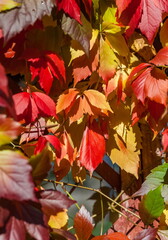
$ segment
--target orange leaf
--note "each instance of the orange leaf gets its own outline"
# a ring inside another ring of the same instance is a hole
[[[91,239],[92,240],[130,240],[127,236],[122,233],[118,232],[114,233],[112,233],[107,235],[99,236],[97,236]]]
[[[64,93],[60,95],[58,99],[56,108],[57,112],[60,112],[66,109],[72,105],[75,100],[77,96],[78,92],[79,93],[77,89],[73,88],[69,89],[67,89]]]

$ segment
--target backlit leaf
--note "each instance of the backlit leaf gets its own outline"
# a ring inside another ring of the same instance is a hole
[[[31,94],[27,92],[22,92],[13,95],[13,98],[15,106],[16,114],[18,118],[18,120],[22,120],[24,119],[27,124],[33,122],[39,117],[53,116],[56,117],[55,104],[53,100],[47,95],[43,93],[37,92],[32,92]]]
[[[55,53],[53,53],[48,51],[42,55],[41,53],[39,54],[43,56],[39,56],[35,58],[29,58],[28,61],[30,64],[30,69],[32,77],[32,81],[36,78],[34,77],[38,77],[39,83],[42,88],[43,89],[44,89],[47,94],[50,92],[54,78],[55,76],[62,84],[65,80],[65,70],[64,61],[61,59],[62,58]]]
[[[106,41],[105,42],[101,36],[100,43],[100,61],[99,74],[105,82],[107,85],[107,83],[114,75],[116,70],[114,69],[117,67],[117,63],[115,62],[116,58],[116,57],[113,50],[110,47]]]
[[[52,228],[60,229],[60,228],[64,227],[67,222],[68,218],[67,212],[66,211],[62,211],[62,212],[57,213],[57,215],[53,216],[55,215],[51,215],[49,221],[48,220],[48,225]]]
[[[76,1],[77,0],[56,0],[58,10],[62,10],[61,9],[71,17],[77,21],[81,24],[80,15],[80,9]]]
[[[91,239],[92,240],[130,240],[127,236],[122,233],[118,232],[114,233],[112,233],[105,235],[101,236],[97,236]]]
[[[4,0],[6,1],[2,0],[1,0],[0,5],[0,13],[2,11],[9,10],[13,8],[21,6],[22,5],[12,0],[6,0],[8,1]]]
[[[24,156],[17,152],[15,152],[8,150],[2,150],[0,153],[0,186],[1,190],[0,193],[0,197],[7,198],[7,199],[23,201],[24,200],[36,200],[34,193],[34,185],[31,178],[31,171],[32,169],[27,160]],[[24,173],[24,178],[23,176]]]
[[[54,5],[52,0],[45,0],[41,1],[37,0],[23,0],[20,8],[16,8],[11,10],[8,12],[4,13],[0,13],[0,28],[2,28],[5,40],[8,40],[24,29],[30,25],[33,25],[37,19],[41,19],[43,15],[50,15],[52,9]]]
[[[1,114],[0,117],[0,145],[2,145],[8,143],[12,140],[18,137],[18,136],[23,130],[23,129],[19,123],[10,118],[6,118],[6,116]]]
[[[93,221],[91,216],[90,215],[90,214],[84,206],[82,206],[79,211],[75,216],[74,221],[74,226],[76,233],[77,236],[79,240],[88,240],[92,232],[93,228],[94,224],[93,226]]]
[[[165,129],[162,133],[162,141],[163,151],[167,151],[168,149],[168,129]]]
[[[147,225],[148,225],[153,222],[153,220],[159,217],[162,213],[164,209],[164,201],[162,196],[161,195],[161,187],[159,187],[154,190],[151,190],[148,194],[144,196],[139,206],[139,211],[142,221]]]
[[[103,161],[103,157],[105,153],[105,140],[98,126],[98,124],[94,119],[93,123],[91,123],[87,126],[86,126],[83,136],[80,148],[80,157],[79,159],[82,166],[83,166],[92,173],[97,166]]]
[[[76,98],[79,93],[77,89],[75,88],[71,88],[67,90],[64,93],[59,96],[56,107],[57,112],[60,112],[67,109],[67,108],[71,106],[71,105],[75,100]]]

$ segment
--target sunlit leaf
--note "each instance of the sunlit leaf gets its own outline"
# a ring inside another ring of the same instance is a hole
[[[122,233],[118,232],[114,233],[111,233],[106,235],[100,236],[95,237],[90,240],[130,240],[127,236]]]
[[[0,13],[2,11],[9,10],[13,8],[21,6],[22,5],[12,0],[6,0],[8,1],[4,0],[6,1],[2,0],[1,0],[0,5]]]
[[[67,212],[66,211],[62,211],[62,212],[57,213],[57,215],[53,216],[55,215],[51,215],[49,221],[48,220],[48,225],[52,228],[60,229],[60,228],[64,227],[67,222],[68,218]]]
[[[105,142],[104,137],[103,137],[96,121],[93,121],[95,122],[89,124],[89,126],[86,126],[86,128],[83,134],[83,136],[80,148],[80,157],[79,159],[82,166],[83,166],[92,173],[97,166],[103,161],[103,157],[105,153]]]
[[[10,118],[6,118],[6,116],[4,115],[0,115],[0,145],[2,145],[8,143],[12,140],[18,137],[18,136],[23,130],[23,129],[19,123]]]

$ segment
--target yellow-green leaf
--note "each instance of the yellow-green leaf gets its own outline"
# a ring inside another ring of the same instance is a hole
[[[21,6],[21,4],[16,2],[12,0],[1,0],[0,3],[0,12],[12,9],[13,8]]]

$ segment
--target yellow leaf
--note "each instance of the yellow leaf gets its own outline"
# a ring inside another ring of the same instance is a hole
[[[48,220],[48,225],[52,228],[60,229],[61,228],[65,226],[67,222],[68,219],[67,210],[63,210],[65,211],[59,212],[57,215],[53,216],[55,215],[51,215],[49,221]]]
[[[137,128],[129,127],[129,128],[123,123],[122,123],[115,127],[116,133],[112,133],[107,145],[107,150],[111,159],[113,163],[117,163],[120,167],[122,169],[129,173],[133,174],[137,179],[138,177],[139,157],[140,152],[139,151],[140,144],[139,143],[140,140],[138,138],[140,138],[139,133]],[[137,144],[137,139],[138,139],[138,143]]]
[[[13,8],[21,6],[21,4],[16,2],[12,0],[1,0],[0,3],[0,12],[3,11],[9,10]]]
[[[108,41],[110,44],[110,45],[114,51],[118,53],[119,55],[123,56],[127,56],[129,52],[129,50],[125,40],[121,33],[113,34],[108,33],[107,35],[106,33],[106,37]]]
[[[89,103],[93,106],[102,110],[107,110],[111,112],[112,112],[112,109],[111,109],[109,104],[106,100],[106,98],[104,94],[98,91],[91,89],[89,90],[84,91],[84,94],[87,98]]]
[[[162,215],[160,217],[160,224],[159,228],[163,230],[167,230],[168,228],[168,206],[166,205],[165,209],[163,211]]]

